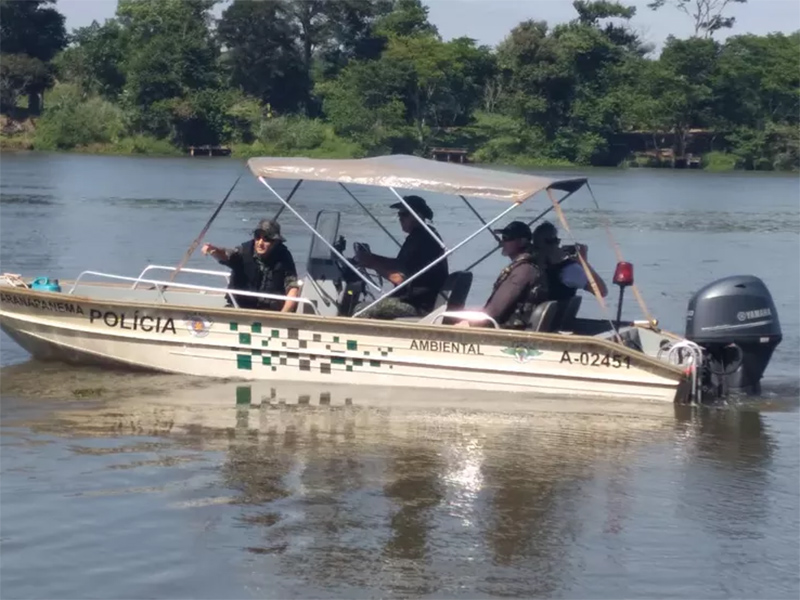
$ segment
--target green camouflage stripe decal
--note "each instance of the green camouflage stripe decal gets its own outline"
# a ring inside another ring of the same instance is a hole
[[[231,349],[236,353],[237,369],[244,370],[252,370],[256,364],[277,371],[282,367],[287,367],[293,370],[307,371],[319,369],[323,374],[343,370],[349,372],[358,367],[375,368],[383,368],[387,365],[377,358],[387,357],[395,350],[391,347],[373,346],[354,339],[344,339],[340,336],[327,335],[293,328],[264,331],[261,323],[253,322],[249,327],[250,333],[240,331],[240,327],[248,327],[235,322],[229,322],[229,331],[238,333],[239,346],[251,346],[252,349],[239,347]],[[314,350],[323,350],[322,343],[325,351],[342,354],[342,356],[315,355]],[[359,352],[361,356],[353,356],[352,352]],[[309,348],[309,341],[316,347]],[[394,365],[388,364],[390,370]]]

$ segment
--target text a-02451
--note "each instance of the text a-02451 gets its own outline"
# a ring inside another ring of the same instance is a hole
[[[622,368],[630,369],[630,357],[610,352],[588,352],[584,351],[578,352],[572,352],[564,350],[559,363],[578,364],[582,366],[605,368],[613,368],[617,369]]]

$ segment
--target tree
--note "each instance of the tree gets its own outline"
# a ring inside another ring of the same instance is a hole
[[[749,35],[734,36],[727,39],[719,54],[717,76],[715,82],[716,111],[729,124],[763,129],[768,122],[797,124],[800,117],[800,31],[788,36],[779,33],[762,36]]]
[[[634,15],[634,8],[603,0],[595,2],[575,1],[577,18],[550,31],[545,22],[527,21],[517,26],[498,48],[497,54],[504,94],[499,104],[503,113],[523,121],[538,132],[543,132],[554,158],[584,163],[603,163],[609,159],[609,139],[620,125],[623,101],[614,91],[625,86],[631,70],[624,67],[628,62],[642,60],[643,48],[637,36],[629,28],[626,22]],[[498,78],[493,78],[492,85],[498,85]]]
[[[111,19],[101,26],[95,21],[89,26],[75,30],[70,37],[71,45],[54,60],[59,73],[59,77],[76,83],[86,92],[99,94],[107,99],[114,100],[118,98],[125,84],[125,76],[123,68],[126,52],[123,30],[118,21]]]
[[[694,20],[694,36],[699,37],[702,31],[703,37],[710,38],[718,30],[726,28],[732,28],[735,22],[735,17],[726,17],[722,14],[730,3],[746,3],[748,0],[654,0],[647,5],[653,10],[657,10],[670,3]]]
[[[438,29],[428,21],[428,8],[422,4],[421,0],[394,0],[391,12],[378,20],[375,29],[377,33],[386,37],[399,36],[403,37],[420,36],[428,36],[439,37]]]
[[[4,103],[24,93],[29,95],[28,108],[31,113],[37,114],[41,108],[41,95],[53,82],[52,77],[43,72],[49,68],[45,65],[68,43],[64,24],[65,18],[56,9],[48,7],[55,0],[28,0],[24,1],[0,0],[0,51],[4,56],[3,61],[10,61],[9,66],[4,69],[2,94]],[[15,60],[9,55],[20,55]],[[22,81],[26,82],[23,87],[19,87]],[[26,67],[31,71],[25,72]]]
[[[423,150],[431,137],[443,128],[466,124],[475,108],[481,103],[484,84],[491,74],[492,64],[488,47],[475,47],[474,40],[462,38],[445,43],[433,37],[418,36],[406,37],[392,37],[382,59],[388,65],[400,66],[405,75],[403,97],[409,118],[414,125],[419,146]]]
[[[323,99],[323,109],[326,117],[333,126],[336,133],[353,140],[366,149],[368,153],[409,152],[414,148],[409,143],[411,131],[406,122],[406,108],[403,102],[404,82],[409,74],[403,65],[384,60],[374,61],[353,61],[333,80],[319,83],[314,91]]]
[[[0,111],[9,112],[15,110],[19,97],[34,90],[44,90],[52,85],[52,75],[46,64],[37,58],[33,58],[25,54],[2,54],[0,58]]]
[[[497,47],[497,58],[500,75],[490,80],[491,85],[505,88],[505,92],[498,102],[504,112],[525,121],[529,126],[544,120],[550,121],[555,115],[546,113],[551,106],[547,97],[549,92],[556,92],[558,78],[553,67],[557,60],[554,41],[548,34],[547,22],[530,20],[520,23]]]
[[[219,49],[210,31],[211,16],[210,11],[216,0],[119,0],[117,18],[122,28],[127,50],[123,68],[126,81],[121,99],[134,116],[133,123],[138,130],[169,138],[178,145],[205,143],[218,143],[223,133],[221,111],[224,115],[225,102],[219,88],[221,83],[218,65]]]
[[[378,59],[386,44],[385,37],[376,32],[376,23],[392,11],[393,5],[392,0],[327,0],[325,4],[328,17],[327,39],[320,45],[321,53],[320,57],[324,64],[324,73],[326,77],[333,77],[351,60],[371,60]]]
[[[66,18],[54,8],[47,7],[47,5],[55,4],[55,0],[0,0],[0,12],[3,16],[0,20],[0,52],[7,54],[25,54],[44,62],[50,61],[67,43],[67,36],[64,24]]]
[[[297,45],[298,29],[287,13],[285,4],[278,0],[264,0],[257,2],[250,0],[235,0],[222,15],[218,25],[218,35],[228,49],[223,60],[229,71],[230,83],[247,94],[269,104],[279,112],[295,112],[307,102],[310,86],[309,76]]]
[[[372,35],[372,22],[391,8],[391,4],[386,0],[285,0],[285,10],[297,32],[303,67],[308,83],[313,80],[315,58],[320,58],[321,74],[330,77],[343,68],[349,59],[374,58],[378,56],[383,46],[383,42]],[[306,107],[306,113],[310,115],[315,113],[317,107],[310,101]]]

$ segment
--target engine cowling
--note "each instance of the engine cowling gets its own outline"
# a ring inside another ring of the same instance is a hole
[[[761,279],[748,275],[727,277],[713,282],[698,290],[690,300],[688,305],[685,337],[704,348],[707,356],[704,384],[709,392],[718,397],[725,397],[732,393],[760,394],[760,381],[775,349],[782,339],[782,334],[775,304],[769,291]]]

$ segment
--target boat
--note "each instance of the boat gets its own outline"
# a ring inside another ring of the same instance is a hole
[[[634,283],[632,264],[619,259],[613,281],[620,289],[616,318],[590,319],[579,317],[580,295],[566,303],[544,302],[536,307],[525,330],[506,330],[478,311],[465,310],[475,264],[450,274],[432,313],[418,318],[383,320],[360,318],[365,309],[396,292],[537,195],[549,198],[548,206],[529,225],[554,210],[566,232],[570,232],[561,204],[579,189],[589,188],[587,178],[556,179],[400,155],[360,159],[257,157],[246,162],[250,172],[282,204],[281,209],[300,221],[312,234],[296,312],[284,313],[238,308],[237,295],[286,300],[285,296],[238,291],[230,295],[228,271],[150,264],[135,276],[84,270],[73,280],[49,281],[5,273],[0,279],[0,327],[33,357],[215,378],[457,390],[691,403],[722,399],[736,393],[757,394],[769,359],[782,337],[775,304],[763,281],[752,275],[731,276],[709,283],[689,300],[685,336],[668,332],[649,314]],[[338,184],[386,233],[390,233],[347,186],[371,186],[386,189],[426,227],[397,190],[424,191],[458,196],[471,208],[469,197],[496,201],[502,209],[488,222],[473,209],[481,225],[458,243],[444,246],[443,255],[395,288],[347,258],[339,230],[341,213],[319,209],[313,225],[290,201],[305,180]],[[631,287],[646,316],[641,320],[621,320],[623,296]],[[275,190],[271,182],[283,179],[297,182],[286,199]],[[605,314],[608,310],[585,262],[580,258]],[[205,277],[220,282],[214,286],[184,281],[188,277]],[[454,327],[455,321],[477,321],[484,326]],[[358,300],[372,301],[360,310]]]

